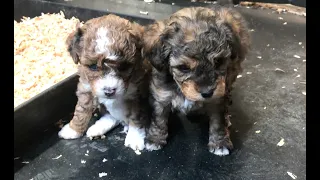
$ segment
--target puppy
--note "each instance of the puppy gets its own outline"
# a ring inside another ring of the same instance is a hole
[[[61,138],[68,139],[72,139],[79,138],[86,130],[93,113],[98,108],[104,113],[103,116],[92,125],[87,131],[87,137],[101,136],[119,124],[123,124],[126,133],[125,146],[129,147],[135,150],[140,150],[144,149],[145,128],[148,118],[144,99],[148,98],[143,96],[148,94],[148,68],[147,64],[143,62],[141,55],[143,27],[115,15],[107,15],[101,17],[92,19],[86,22],[82,27],[78,27],[76,31],[70,35],[67,41],[68,50],[74,61],[78,65],[78,72],[80,76],[76,94],[78,98],[73,118],[70,123],[64,126],[58,134]]]
[[[151,122],[146,139],[146,150],[157,150],[163,147],[167,143],[168,131],[168,118],[173,108],[181,113],[186,114],[190,112],[197,112],[206,114],[209,119],[209,151],[217,155],[228,155],[233,146],[229,136],[228,123],[228,106],[231,102],[230,93],[232,85],[235,81],[237,76],[242,70],[241,65],[250,48],[250,38],[245,20],[238,12],[233,9],[217,5],[210,8],[198,7],[186,8],[176,12],[168,19],[160,21],[146,27],[144,35],[144,46],[143,53],[145,57],[153,65],[152,77],[150,87],[152,98],[153,113]]]

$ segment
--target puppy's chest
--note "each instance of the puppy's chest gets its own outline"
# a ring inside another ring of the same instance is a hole
[[[176,96],[176,97],[172,99],[172,106],[173,110],[177,110],[185,114],[189,113],[189,112],[197,110],[203,106],[202,103],[191,101],[185,98],[180,96]]]
[[[104,104],[107,110],[110,114],[112,116],[116,119],[120,121],[127,121],[127,116],[129,113],[129,109],[128,104],[124,101],[126,100],[120,99],[108,99],[100,98],[99,101],[100,103]]]

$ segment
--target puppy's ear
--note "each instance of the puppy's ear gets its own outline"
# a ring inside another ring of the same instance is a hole
[[[73,59],[74,63],[77,64],[78,64],[81,51],[81,47],[80,44],[81,38],[83,35],[83,30],[79,27],[77,27],[77,30],[70,34],[67,39],[66,42],[68,50],[68,51]]]
[[[137,23],[133,22],[131,25],[131,28],[129,29],[129,33],[134,36],[140,38],[142,38],[144,32],[144,28],[140,25]]]
[[[165,23],[160,21],[146,27],[144,35],[144,47],[142,51],[143,56],[151,63],[153,67],[154,67],[159,71],[163,71],[167,70],[168,66],[169,57],[171,53],[172,49],[171,43],[170,42],[174,32],[177,30],[175,25],[165,27]]]

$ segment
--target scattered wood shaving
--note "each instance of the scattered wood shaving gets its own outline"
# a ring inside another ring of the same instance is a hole
[[[299,45],[302,45],[302,42],[299,42]]]
[[[89,137],[90,140],[93,140],[93,137]]]
[[[304,46],[301,47],[304,48]]]
[[[247,72],[248,73],[245,73],[249,75],[253,73],[251,72]]]
[[[267,47],[271,46],[269,45],[271,44],[267,44]]]
[[[295,72],[297,72],[297,69],[294,69]]]
[[[140,14],[148,15],[148,11],[140,11]]]
[[[141,155],[141,152],[138,150],[133,151],[138,155]]]
[[[107,173],[103,172],[99,173],[99,175],[100,179],[102,177],[107,176]]]
[[[259,59],[263,58],[261,56],[257,56],[258,60]]]
[[[27,17],[23,17],[20,22],[14,21],[14,107],[18,107],[17,106],[33,97],[73,74],[77,72],[77,66],[73,61],[67,49],[65,42],[70,33],[72,33],[77,27],[82,25],[78,19],[74,17],[70,19],[66,19],[64,14],[61,10],[60,13],[54,14],[45,14],[43,13],[39,16],[33,18]]]
[[[275,71],[281,72],[285,73],[285,71],[279,68],[276,68]]]
[[[306,95],[306,92],[304,91],[301,92],[303,93],[301,94]]]
[[[294,85],[297,83],[293,82]]]
[[[238,75],[237,78],[241,78],[242,76],[243,75]]]
[[[299,75],[295,76],[299,78],[301,76]]]
[[[254,132],[257,133],[257,134],[261,132],[262,131],[258,130]]]
[[[300,82],[300,84],[306,84],[306,82]]]
[[[287,22],[284,22],[283,25],[287,25]]]
[[[104,162],[109,161],[107,159],[103,158],[102,162]]]
[[[306,62],[306,60],[301,61],[304,62]]]
[[[87,154],[85,154],[85,156],[90,156]]]
[[[256,122],[253,123],[254,125],[258,123]]]
[[[14,160],[20,159],[20,157],[15,157]]]
[[[264,107],[265,110],[267,107]]]
[[[235,130],[236,133],[240,131],[239,130]]]
[[[272,50],[275,50],[275,48],[272,48]]]
[[[296,179],[298,177],[292,173],[288,171],[287,170],[287,174],[293,179]]]
[[[283,20],[283,18],[282,17],[278,17],[278,19]]]
[[[281,146],[280,147],[284,145],[284,143],[285,143],[283,138],[281,138],[281,139],[277,144],[277,146]]]
[[[30,163],[28,161],[24,161],[20,163],[26,164]]]
[[[254,29],[250,29],[250,32],[254,32],[255,30]]]
[[[101,135],[101,139],[105,139],[107,137],[105,135]]]
[[[81,163],[84,164],[87,162],[85,160],[81,160]]]
[[[144,0],[144,2],[149,3],[151,3],[155,1],[153,0]]]
[[[282,86],[283,89],[287,87],[283,86]]]
[[[61,158],[63,156],[61,155],[58,156],[54,158],[51,158],[55,160]]]
[[[89,150],[87,150],[86,153],[89,154]]]
[[[172,3],[172,5],[175,5],[175,3]]]
[[[300,56],[296,55],[292,56],[296,58],[302,58]]]

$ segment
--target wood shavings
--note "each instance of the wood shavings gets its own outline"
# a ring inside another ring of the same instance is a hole
[[[306,62],[306,60],[301,61],[304,62]]]
[[[262,59],[262,57],[261,56],[257,56],[258,59]]]
[[[294,69],[295,72],[297,72],[297,69]]]
[[[304,81],[300,82],[300,84],[307,84],[305,83],[307,82]]]
[[[102,177],[107,176],[107,173],[103,172],[99,173],[99,175],[100,179]]]
[[[282,86],[283,89],[287,87],[283,86]]]
[[[264,109],[267,109],[267,107],[264,107]]]
[[[298,58],[298,59],[302,57],[299,57],[301,56],[295,55],[292,57]]]
[[[295,77],[299,78],[301,76],[299,74]]]
[[[272,50],[275,50],[275,48],[272,48]]]
[[[271,44],[267,44],[267,47],[271,46],[269,45]]]
[[[105,135],[101,135],[101,139],[105,139],[107,137]]]
[[[238,75],[237,78],[241,78],[242,76],[243,75]]]
[[[281,139],[277,144],[277,146],[281,146],[280,147],[284,145],[284,143],[285,143],[283,138],[281,138]]]
[[[144,0],[144,2],[149,3],[151,3],[155,1],[153,0]]]
[[[172,5],[175,5],[175,3],[172,3]]]
[[[93,137],[89,137],[90,140],[93,140]]]
[[[283,18],[282,17],[278,17],[278,19],[283,20]]]
[[[258,134],[262,131],[258,130],[256,131],[254,132]]]
[[[29,163],[28,161],[24,161],[20,163],[26,164],[30,164]]]
[[[104,158],[103,158],[102,162],[106,162],[108,160]]]
[[[83,24],[76,18],[66,19],[64,13],[62,12],[55,14],[45,14],[43,13],[39,16],[33,18],[27,17],[22,18],[21,22],[14,21],[14,107],[15,107],[35,96],[41,92],[77,72],[77,66],[73,61],[67,50],[65,42],[70,33],[71,33],[75,30],[77,25],[81,26]]]
[[[299,45],[302,45],[302,42],[299,42]]]
[[[248,73],[245,73],[249,75],[253,73],[251,72],[247,72]]]
[[[284,22],[283,25],[287,25],[287,22]]]
[[[141,152],[138,150],[133,151],[138,155],[141,155]]]
[[[250,29],[250,32],[254,32],[255,30],[254,29]]]
[[[293,86],[294,85],[297,83],[293,82]]]
[[[62,157],[62,155],[60,155],[54,158],[52,158],[52,159],[56,160]]]
[[[85,154],[85,156],[90,156],[87,154]]]
[[[275,71],[285,73],[285,71],[279,68],[276,68]]]
[[[303,93],[301,94],[306,95],[306,92],[304,91],[301,92]]]
[[[292,173],[288,171],[287,170],[287,174],[293,179],[296,179],[298,177]]]
[[[140,14],[148,15],[148,11],[140,11]]]
[[[256,122],[253,123],[254,125],[258,123]]]
[[[20,157],[15,157],[14,160],[20,159]]]
[[[89,150],[87,150],[86,153],[89,154]]]
[[[81,164],[85,164],[87,162],[85,160],[81,160]]]

